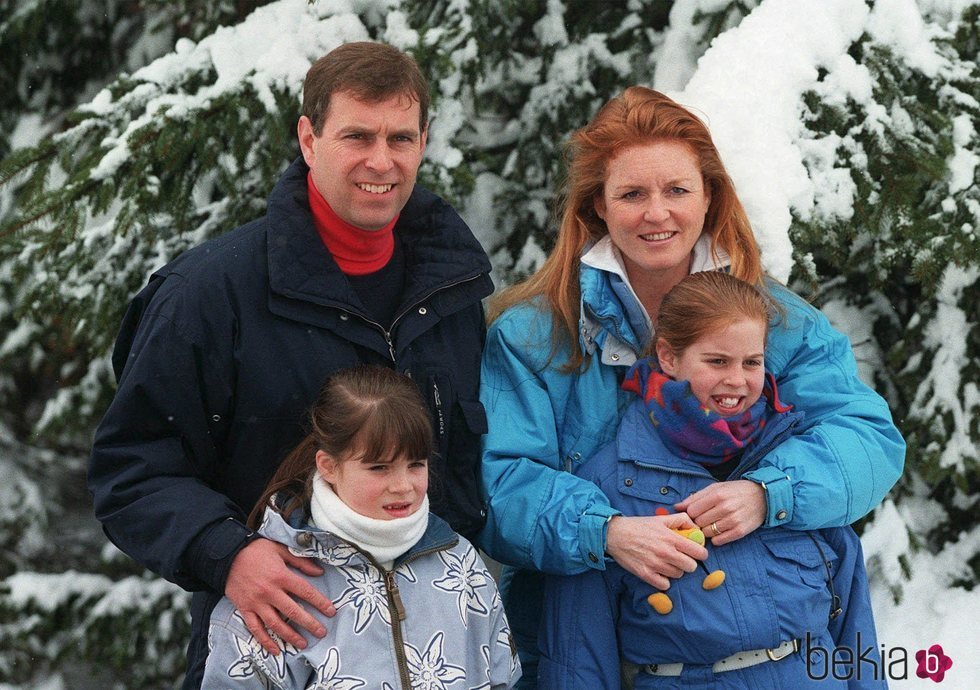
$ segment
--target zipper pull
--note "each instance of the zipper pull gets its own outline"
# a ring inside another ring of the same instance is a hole
[[[392,363],[396,361],[395,351],[391,335],[389,331],[384,330],[384,335],[389,348],[389,353]]]
[[[395,581],[395,573],[389,570],[385,575],[389,592],[394,602],[399,621],[404,621],[406,618],[406,612],[402,601],[400,595],[398,587]]]
[[[436,419],[439,437],[442,438],[445,434],[445,420],[443,412],[441,397],[437,382],[433,376],[432,383],[433,397],[436,415]]]

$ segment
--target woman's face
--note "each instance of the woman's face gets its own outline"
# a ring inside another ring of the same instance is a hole
[[[678,354],[673,353],[662,339],[657,342],[658,361],[664,373],[676,380],[689,382],[693,394],[704,408],[726,417],[742,413],[753,405],[764,391],[764,351],[767,325],[759,319],[742,318],[721,328],[713,329]]]
[[[603,194],[595,200],[595,211],[606,223],[612,241],[622,254],[628,276],[634,287],[653,280],[665,281],[668,288],[688,274],[692,250],[702,231],[711,193],[705,188],[697,158],[688,146],[677,140],[666,139],[625,148],[609,161]]]

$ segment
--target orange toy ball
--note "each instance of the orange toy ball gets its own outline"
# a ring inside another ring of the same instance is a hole
[[[673,606],[671,599],[667,595],[662,592],[657,592],[650,595],[647,599],[649,605],[661,615],[666,615],[672,610]]]
[[[720,586],[725,580],[725,573],[721,570],[715,570],[706,576],[702,584],[703,589],[708,590],[712,590]]]
[[[655,511],[655,515],[660,516],[662,516],[670,514],[668,510],[661,506],[657,507]]]
[[[697,526],[689,528],[675,528],[672,530],[681,536],[686,538],[702,546],[705,544],[705,538],[703,533]]]

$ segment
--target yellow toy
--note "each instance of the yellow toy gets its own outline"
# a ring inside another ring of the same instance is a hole
[[[663,592],[655,592],[647,598],[649,605],[661,615],[666,615],[672,610],[673,604],[668,595]],[[697,561],[699,565],[707,574],[702,583],[702,588],[706,590],[712,590],[720,586],[725,581],[725,572],[719,569],[710,573],[702,561]],[[674,528],[672,531],[704,547],[706,541],[703,533],[697,526],[687,528]]]

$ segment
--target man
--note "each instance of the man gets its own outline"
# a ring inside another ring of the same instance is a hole
[[[413,59],[392,47],[375,43],[353,43],[339,47],[316,62],[307,73],[302,114],[297,129],[302,156],[287,169],[270,196],[266,215],[184,254],[155,273],[126,313],[113,357],[119,388],[96,434],[88,479],[97,515],[112,542],[155,572],[195,593],[192,604],[193,629],[184,688],[198,688],[207,652],[206,632],[211,610],[224,592],[243,613],[247,626],[269,651],[277,650],[269,632],[302,649],[306,643],[292,625],[322,636],[325,632],[298,599],[332,616],[334,606],[291,569],[318,575],[319,567],[250,532],[244,520],[283,455],[302,438],[301,418],[329,373],[361,363],[382,363],[413,376],[430,405],[439,445],[430,492],[431,508],[471,539],[482,526],[485,514],[479,483],[479,441],[487,420],[478,399],[480,355],[485,334],[481,299],[492,292],[489,260],[452,207],[414,183],[427,140],[428,86]]]

